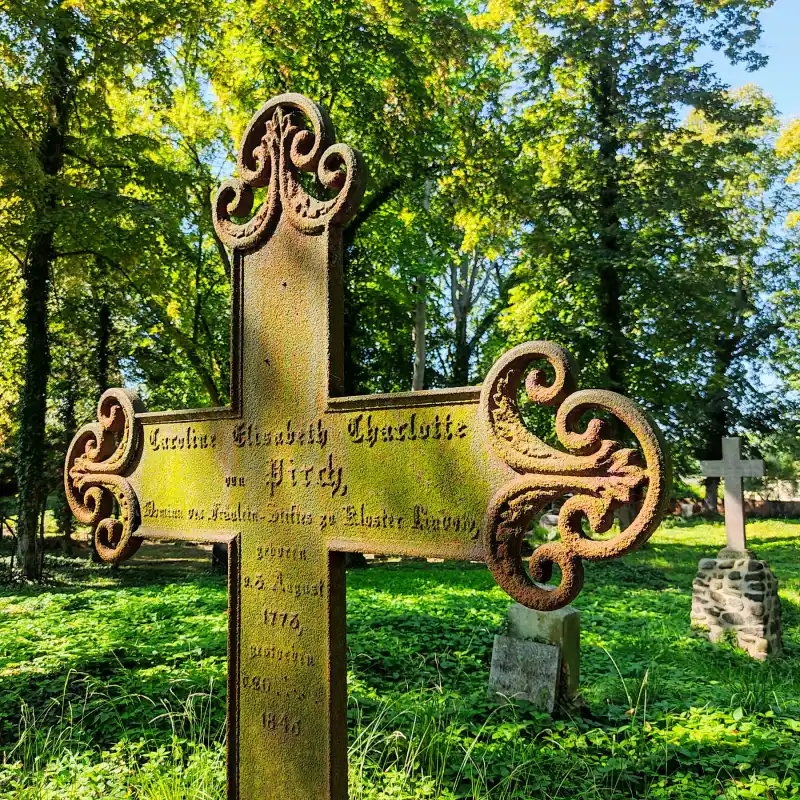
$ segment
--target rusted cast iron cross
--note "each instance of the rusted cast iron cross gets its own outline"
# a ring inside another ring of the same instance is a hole
[[[244,800],[343,800],[347,793],[346,738],[345,581],[343,552],[362,551],[486,561],[499,584],[517,601],[549,610],[569,603],[582,588],[582,560],[619,556],[644,541],[657,524],[667,496],[668,466],[656,431],[633,402],[607,391],[576,391],[568,354],[554,343],[534,342],[512,349],[496,363],[482,387],[363,397],[341,397],[343,352],[341,227],[359,206],[367,174],[358,153],[334,142],[330,121],[322,109],[300,95],[287,94],[267,102],[252,119],[244,135],[238,163],[239,177],[222,185],[215,202],[215,228],[235,255],[232,339],[232,403],[230,408],[146,414],[129,392],[111,389],[99,401],[98,422],[81,428],[69,450],[66,466],[67,493],[77,518],[95,527],[100,555],[113,562],[132,556],[143,539],[229,541],[230,610],[228,703],[229,797]],[[533,579],[547,581],[554,563],[563,571],[559,587],[545,589],[534,583],[521,562],[521,542],[532,517],[545,503],[569,494],[560,514],[561,542],[539,546],[529,563]],[[549,447],[524,428],[516,401],[523,381],[532,401],[556,407],[557,433],[567,452]],[[614,509],[629,501],[634,492],[645,497],[634,524],[611,540],[594,542],[583,534],[584,519],[596,532],[609,530]],[[623,448],[596,418],[580,433],[575,426],[589,407],[617,415],[639,440],[641,451]],[[299,179],[300,171],[313,172],[332,198],[319,201],[307,194]],[[255,189],[264,189],[264,203],[247,223],[237,224],[230,217],[250,217]],[[533,365],[550,363],[556,377],[550,384]]]

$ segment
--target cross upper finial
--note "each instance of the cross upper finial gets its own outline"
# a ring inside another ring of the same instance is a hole
[[[761,477],[764,473],[764,462],[760,460],[743,460],[741,456],[741,441],[739,437],[723,437],[722,442],[722,460],[701,460],[700,464],[702,473],[705,477],[725,479],[725,514],[727,549],[732,551],[743,552],[747,550],[745,529],[744,502],[742,479],[746,477]]]
[[[327,113],[322,107],[299,94],[289,93],[272,98],[257,111],[245,129],[237,161],[239,177],[226,180],[218,190],[212,210],[215,228],[222,241],[230,248],[242,252],[259,247],[272,233],[281,219],[288,221],[299,232],[313,235],[346,222],[357,210],[362,199],[367,178],[366,169],[359,152],[347,145],[334,142],[333,126]],[[319,199],[307,193],[299,180],[300,173],[315,174],[321,187],[336,193],[333,198]],[[247,217],[251,213],[256,189],[266,188],[266,198],[256,214],[247,222],[238,225],[230,216]]]

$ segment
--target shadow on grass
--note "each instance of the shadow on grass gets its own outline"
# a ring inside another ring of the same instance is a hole
[[[215,680],[224,710],[226,585],[224,575],[188,573],[178,567],[128,564],[115,571],[107,568],[64,569],[56,586],[3,588],[0,597],[18,597],[23,610],[8,614],[3,623],[9,638],[0,645],[0,744],[12,742],[20,703],[39,709],[65,696],[78,705],[89,681],[107,695],[121,722],[112,725],[98,716],[89,729],[98,742],[113,742],[128,729],[152,726],[153,704],[172,696],[177,704]],[[709,555],[708,545],[662,540],[620,562],[587,564],[587,585],[575,605],[582,610],[582,684],[589,703],[588,715],[624,724],[621,709],[639,692],[646,675],[650,702],[662,705],[653,718],[695,707],[726,710],[740,706],[756,710],[793,708],[800,696],[800,678],[794,665],[800,631],[800,612],[794,600],[782,598],[788,657],[760,665],[728,645],[714,645],[689,630],[691,582],[698,560]],[[348,653],[353,695],[362,702],[369,698],[401,698],[408,691],[434,690],[461,698],[476,709],[487,709],[485,697],[494,634],[500,631],[509,601],[481,563],[383,563],[348,575]],[[772,562],[781,579],[796,585],[798,580],[797,548],[791,539],[763,539],[757,551]]]
[[[0,568],[0,597],[33,597],[43,594],[73,594],[88,591],[111,591],[163,586],[167,584],[194,583],[225,587],[227,579],[224,572],[213,570],[209,567],[203,570],[187,569],[182,559],[160,563],[129,563],[116,567],[103,564],[97,565],[86,564],[83,560],[46,569],[41,583],[22,583],[7,580],[7,569]]]

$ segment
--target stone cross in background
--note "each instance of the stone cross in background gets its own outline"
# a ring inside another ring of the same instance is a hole
[[[100,557],[115,562],[133,556],[143,539],[229,542],[228,789],[229,800],[345,800],[347,793],[347,746],[344,552],[389,553],[485,561],[499,584],[519,603],[545,610],[566,606],[582,589],[582,558],[597,560],[619,556],[645,541],[659,523],[669,496],[669,466],[657,432],[634,402],[608,391],[577,390],[570,360],[564,349],[547,341],[523,344],[499,358],[481,387],[341,398],[344,359],[342,227],[358,210],[367,175],[358,152],[336,142],[325,110],[300,95],[286,94],[268,101],[246,128],[238,159],[238,177],[223,184],[214,202],[214,222],[219,237],[234,252],[231,405],[225,408],[146,413],[134,394],[110,389],[99,401],[98,422],[82,427],[69,448],[65,468],[66,497],[79,520],[94,528]],[[563,495],[558,540],[538,546],[525,569],[522,544],[534,515]],[[526,429],[517,401],[523,390],[533,402],[555,407],[555,431],[566,450],[553,449]],[[646,493],[634,524],[610,540],[591,540],[585,530],[608,531],[616,509]],[[606,422],[585,416],[593,408],[621,419],[642,447],[633,451],[614,439]],[[556,563],[562,578],[556,587],[542,588]],[[262,191],[263,205],[251,216],[256,190]],[[544,362],[551,368],[552,384],[536,366]],[[319,200],[305,190],[312,184],[326,195]]]
[[[702,472],[706,477],[722,477],[725,482],[725,501],[726,545],[715,558],[700,559],[693,589],[691,624],[713,641],[722,640],[727,630],[733,634],[738,645],[756,659],[763,660],[782,651],[781,619],[777,580],[766,561],[756,559],[746,544],[742,478],[763,476],[763,460],[741,460],[740,440],[737,436],[722,439],[722,461],[700,461]]]
[[[739,437],[724,437],[722,441],[722,461],[700,461],[702,473],[706,477],[721,477],[724,481],[724,510],[727,542],[726,549],[732,553],[742,553],[747,550],[745,528],[743,477],[761,477],[764,473],[764,463],[760,460],[741,460],[741,441]]]

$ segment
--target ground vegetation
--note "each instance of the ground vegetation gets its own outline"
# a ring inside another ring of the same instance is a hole
[[[786,654],[763,666],[728,644],[713,645],[690,631],[691,583],[698,559],[724,545],[722,524],[678,524],[659,530],[649,547],[620,561],[588,566],[586,588],[576,603],[582,614],[581,703],[548,716],[530,708],[488,701],[486,691],[493,636],[501,631],[508,600],[481,564],[386,563],[348,574],[348,710],[351,796],[357,800],[532,800],[583,797],[599,800],[753,798],[784,800],[800,793],[800,576],[796,524],[765,521],[751,524],[751,544],[779,575]],[[123,800],[217,800],[224,797],[224,733],[227,593],[223,576],[210,574],[207,557],[190,546],[159,546],[117,571],[82,560],[53,559],[45,586],[0,590],[0,797],[10,800]]]

